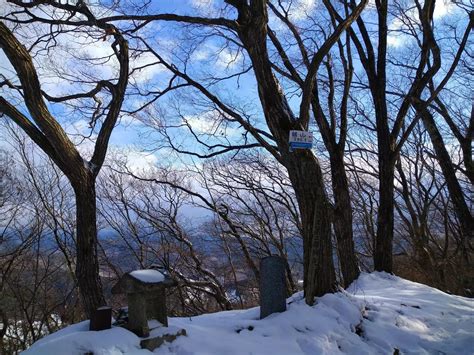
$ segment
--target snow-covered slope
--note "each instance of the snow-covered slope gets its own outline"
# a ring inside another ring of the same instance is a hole
[[[438,290],[383,273],[362,274],[347,291],[326,295],[318,299],[314,307],[309,307],[305,303],[301,292],[288,299],[288,310],[280,314],[275,314],[259,321],[259,308],[240,311],[229,311],[188,318],[169,318],[169,325],[186,329],[188,336],[182,336],[170,344],[166,344],[154,351],[159,354],[351,354],[395,354],[397,350],[401,354],[474,354],[474,301],[470,299],[449,295]],[[69,327],[40,340],[22,354],[83,354],[90,351],[96,354],[147,354],[151,352],[139,349],[139,338],[121,327],[99,332],[89,332],[87,321]]]

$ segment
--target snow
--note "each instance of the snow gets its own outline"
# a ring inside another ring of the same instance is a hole
[[[70,326],[39,340],[31,347],[21,354],[36,355],[84,354],[90,352],[96,355],[134,354],[138,348],[139,339],[136,335],[120,327],[114,327],[111,329],[100,331],[89,331],[89,321],[88,320]]]
[[[188,318],[169,318],[170,328],[185,328],[188,335],[179,337],[172,343],[166,343],[153,352],[159,354],[371,354],[393,354],[396,348],[402,354],[474,354],[474,300],[450,295],[432,288],[383,273],[363,274],[348,290],[320,297],[312,308],[306,305],[301,292],[287,299],[288,311],[259,320],[259,307],[246,310],[221,312]],[[25,354],[82,354],[90,350],[95,354],[148,354],[151,352],[139,348],[140,338],[120,327],[100,332],[89,332],[87,321],[66,328],[36,342]]]
[[[161,282],[165,279],[164,275],[160,272],[156,270],[150,269],[145,269],[143,270],[137,270],[130,272],[130,275],[139,280],[145,283],[152,283]]]

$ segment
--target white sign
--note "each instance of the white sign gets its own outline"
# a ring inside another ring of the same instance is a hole
[[[312,148],[313,138],[313,134],[312,132],[302,131],[291,130],[289,133],[289,137],[290,151],[294,149],[310,149]]]

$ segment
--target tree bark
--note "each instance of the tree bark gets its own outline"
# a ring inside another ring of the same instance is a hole
[[[88,316],[99,306],[104,304],[97,254],[97,237],[95,179],[103,164],[107,150],[109,139],[118,117],[123,101],[128,80],[129,69],[128,44],[119,31],[114,27],[96,19],[85,4],[81,3],[76,6],[58,3],[50,3],[49,5],[80,13],[87,18],[86,25],[104,30],[114,28],[112,47],[120,65],[119,75],[116,83],[100,81],[100,88],[107,88],[112,97],[108,106],[108,111],[99,131],[90,163],[84,160],[60,124],[52,115],[43,99],[44,94],[31,56],[26,48],[16,38],[11,31],[4,23],[0,22],[0,45],[14,68],[20,81],[25,104],[31,117],[26,116],[4,98],[0,96],[0,112],[8,116],[27,133],[30,138],[48,155],[68,178],[75,192],[76,200],[76,225],[77,231],[76,248],[76,274],[85,310]],[[71,96],[93,98],[95,94],[91,92]],[[67,101],[68,97],[64,97],[56,102]],[[72,20],[71,25],[77,25]]]
[[[474,103],[472,104],[471,109],[470,118],[466,128],[464,134],[462,132],[462,128],[458,125],[455,122],[451,117],[450,113],[445,105],[438,96],[434,101],[438,107],[437,111],[444,119],[447,124],[451,130],[454,136],[458,140],[462,153],[465,170],[464,172],[470,181],[473,186],[474,184],[474,166],[472,144],[474,137]]]
[[[285,154],[287,158],[286,167],[293,185],[298,202],[301,216],[303,232],[304,266],[304,287],[305,299],[308,304],[313,304],[314,298],[336,290],[336,280],[332,252],[330,206],[325,190],[322,172],[316,157],[310,152],[301,151]]]
[[[76,202],[76,227],[77,231],[76,250],[76,275],[80,291],[86,312],[90,315],[90,312],[105,304],[105,300],[103,294],[101,280],[99,274],[99,264],[97,250],[96,200],[95,183],[95,178],[91,172],[84,168],[84,172],[72,180],[71,183],[75,192]]]
[[[334,292],[336,288],[336,280],[332,255],[331,226],[329,211],[330,205],[324,187],[324,182],[322,173],[318,160],[311,151],[301,151],[289,152],[289,131],[293,129],[301,129],[301,123],[295,118],[279,84],[272,71],[266,44],[268,15],[266,8],[266,3],[264,1],[253,4],[250,8],[243,4],[239,11],[239,36],[251,59],[258,86],[258,92],[267,124],[277,143],[283,165],[286,167],[297,198],[302,219],[303,233],[304,265],[304,288],[306,302],[311,305],[316,297],[329,292]]]
[[[331,118],[329,120],[324,113],[319,101],[318,87],[316,84],[313,93],[312,110],[322,138],[330,157],[332,188],[334,199],[334,207],[332,217],[332,221],[336,237],[339,262],[342,274],[342,282],[345,287],[349,286],[360,274],[357,258],[355,252],[353,237],[352,212],[352,208],[347,177],[345,168],[344,155],[344,150],[347,133],[347,98],[349,94],[350,83],[352,75],[352,70],[351,66],[345,69],[345,87],[343,95],[346,95],[341,103],[339,141],[338,143],[335,126],[335,111],[332,94],[328,96],[330,114]],[[331,91],[334,92],[334,79],[330,63],[326,64]]]
[[[417,113],[421,115],[422,121],[429,135],[435,151],[440,166],[446,181],[446,183],[454,208],[457,217],[459,221],[462,235],[462,250],[464,258],[469,262],[468,244],[474,237],[474,219],[465,200],[462,189],[456,176],[456,172],[450,156],[447,150],[441,134],[431,113],[425,108]],[[418,104],[416,106],[418,109],[422,106]]]
[[[390,153],[385,154],[379,154],[379,206],[377,218],[377,230],[375,243],[374,260],[374,269],[377,271],[384,271],[389,273],[393,273],[393,260],[392,256],[393,244],[392,246],[394,231],[394,171],[395,165]]]
[[[332,185],[334,196],[334,200],[335,204],[333,214],[333,223],[336,236],[339,261],[343,278],[344,287],[348,287],[354,280],[358,278],[360,271],[357,258],[355,252],[353,237],[353,224],[352,209],[347,178],[343,158],[343,152],[338,151],[330,155],[331,170],[332,176]]]

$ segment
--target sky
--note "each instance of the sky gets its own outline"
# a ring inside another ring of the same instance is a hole
[[[67,33],[58,37],[58,45],[49,53],[39,52],[35,60],[43,90],[54,96],[73,93],[90,89],[91,85],[80,85],[56,77],[59,70],[64,76],[78,77],[91,76],[106,79],[113,77],[117,70],[117,62],[114,58],[103,60],[112,54],[111,43],[113,39],[100,40],[101,32],[94,32],[91,37],[78,33]],[[118,150],[127,153],[136,170],[163,161],[167,164],[177,162],[175,155],[171,158],[168,150],[156,150],[157,135],[142,125],[136,117],[124,114],[111,137],[111,150]],[[225,138],[232,140],[240,138],[243,131],[236,126],[225,127],[216,125],[213,119],[217,112],[198,103],[196,107],[181,104],[187,100],[199,99],[191,94],[187,96],[166,95],[159,105],[159,110],[153,110],[151,116],[178,121],[184,119],[188,122],[196,133],[212,133],[217,132],[222,136],[217,140],[225,143]],[[223,42],[213,38],[204,40],[192,53],[188,71],[197,77],[210,73],[218,76],[222,76],[234,73],[247,65],[243,56],[237,52],[235,46],[222,48]],[[224,100],[246,108],[257,123],[261,116],[255,80],[251,72],[241,76],[239,81],[230,80],[212,87]],[[198,16],[214,16],[229,15],[229,6],[222,11],[222,1],[212,0],[189,0],[185,1],[167,1],[153,2],[153,12],[166,13],[190,14]],[[49,104],[50,109],[76,143],[82,142],[79,149],[87,156],[92,150],[93,144],[90,139],[80,139],[80,135],[91,135],[88,119],[81,117],[65,105]],[[175,24],[165,23],[155,23],[144,28],[144,33],[154,35],[161,55],[170,62],[177,62],[175,54],[180,52],[180,47],[185,45],[186,36],[174,32],[177,28]],[[171,76],[162,65],[153,65],[137,71],[130,80],[129,92],[136,92],[135,88],[164,88]],[[318,11],[320,3],[315,0],[294,0],[290,16],[297,24],[304,20],[306,14]],[[401,20],[392,18],[388,28],[394,31],[389,37],[390,50],[401,50],[408,45],[407,36],[396,32],[405,28]],[[182,129],[169,130],[174,143],[188,150],[199,149],[189,134]],[[452,15],[457,11],[450,1],[436,1],[435,21],[440,21]],[[139,55],[135,52],[131,59],[131,69],[152,63],[155,59],[149,53]],[[4,54],[0,50],[0,74],[13,80],[15,76]],[[124,105],[124,109],[134,109],[144,102],[138,95],[128,97]],[[29,31],[42,31],[28,26],[18,31],[25,36],[20,39],[27,44],[34,38]],[[276,31],[283,31],[283,26],[272,16],[269,23]],[[0,15],[8,12],[11,6],[4,0],[0,0]],[[290,103],[296,113],[299,106],[299,96],[295,95],[290,98]],[[372,1],[362,16],[373,16],[374,6]],[[84,59],[93,59],[99,66],[89,66]],[[109,15],[110,11],[94,8],[94,12]],[[408,18],[416,13],[413,8],[407,11]],[[178,117],[174,106],[178,106],[182,117]],[[94,131],[90,137],[92,141],[97,135]],[[4,87],[0,92],[9,96]],[[258,123],[260,128],[265,128],[264,123]],[[144,152],[143,143],[147,143],[147,148]],[[98,4],[92,0],[90,4]]]

